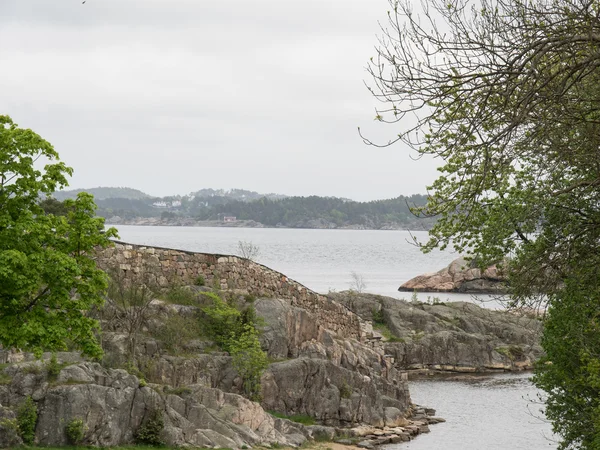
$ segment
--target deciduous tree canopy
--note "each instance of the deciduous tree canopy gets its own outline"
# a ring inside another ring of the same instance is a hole
[[[65,202],[66,216],[46,214],[39,204],[39,195],[48,195],[67,184],[66,176],[73,171],[58,159],[58,154],[51,145],[31,130],[19,128],[8,116],[0,116],[0,343],[4,346],[31,350],[37,353],[66,349],[69,344],[92,356],[100,356],[101,350],[95,338],[96,321],[86,316],[85,312],[103,302],[102,295],[107,285],[106,275],[97,268],[92,257],[95,246],[109,246],[109,237],[116,236],[114,228],[103,233],[104,219],[94,218],[95,208],[92,196],[85,193]]]
[[[578,329],[555,326],[565,312],[564,304],[574,305],[588,293],[597,299],[599,277],[589,275],[600,263],[600,3],[596,0],[432,0],[423,3],[423,11],[415,12],[411,1],[390,1],[389,24],[384,27],[377,56],[371,60],[370,71],[375,82],[371,92],[384,103],[376,119],[396,124],[399,133],[388,144],[401,141],[421,153],[439,157],[441,175],[430,188],[431,197],[426,207],[417,209],[421,215],[441,215],[423,248],[428,250],[449,245],[477,256],[483,265],[511,255],[509,272],[514,300],[526,302],[543,294],[543,300],[557,303],[550,311],[552,327],[546,329],[545,345],[555,342],[557,332],[576,333]],[[552,396],[547,408],[557,430],[564,438],[564,447],[594,448],[590,442],[600,441],[600,421],[590,420],[589,411],[598,407],[599,387],[577,376],[572,366],[548,365],[558,371],[565,384],[584,383],[593,405],[576,413],[562,402],[565,396]],[[599,340],[588,339],[591,348],[580,348],[581,337],[569,336],[577,364],[583,365],[600,356]],[[565,387],[550,376],[540,386],[554,394]],[[600,312],[597,302],[579,317],[593,323]],[[570,430],[577,422],[591,423],[590,427]],[[565,286],[577,285],[577,290],[565,290]]]

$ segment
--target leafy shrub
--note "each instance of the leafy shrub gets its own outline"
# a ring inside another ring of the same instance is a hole
[[[231,341],[241,334],[241,329],[240,325],[241,319],[241,312],[234,307],[228,304],[216,294],[212,293],[203,293],[213,301],[212,305],[201,309],[207,317],[205,325],[207,335],[218,345],[225,351],[229,351],[229,345]]]
[[[35,363],[32,363],[22,367],[21,371],[26,374],[32,374],[37,375],[41,373],[42,369],[40,365]]]
[[[161,341],[170,352],[176,353],[182,351],[182,345],[202,335],[202,330],[198,319],[194,317],[188,317],[176,314],[177,315],[170,315],[164,322],[161,327],[153,333],[153,337]]]
[[[342,384],[339,388],[341,398],[345,398],[347,399],[351,398],[353,391],[352,389],[345,380],[344,380]]]
[[[230,351],[233,366],[243,380],[244,393],[252,400],[260,401],[260,383],[262,374],[268,366],[268,358],[265,352],[261,348],[258,336],[258,332],[253,326],[246,324],[242,333],[230,345]]]
[[[371,312],[372,314],[372,319],[373,323],[378,324],[386,324],[382,309],[379,309],[373,308]]]
[[[202,309],[206,317],[206,327],[208,336],[224,350],[230,353],[233,366],[243,380],[244,395],[253,400],[259,400],[260,394],[260,377],[268,365],[268,358],[265,352],[261,349],[257,327],[258,320],[256,316],[256,312],[252,305],[241,311],[226,302],[214,293],[206,293],[213,301],[213,305]]]
[[[190,305],[192,306],[197,305],[197,300],[196,295],[193,291],[188,288],[184,286],[176,286],[178,285],[172,287],[163,295],[163,299],[168,302],[173,304],[184,305]]]
[[[197,286],[205,286],[206,281],[203,275],[199,275],[196,277],[195,284]]]
[[[75,445],[80,444],[83,440],[85,434],[86,428],[84,423],[82,419],[74,419],[69,422],[65,428],[65,432],[68,440],[70,444]]]
[[[60,372],[67,364],[65,363],[59,363],[56,357],[56,354],[53,353],[50,359],[46,365],[46,369],[49,380],[53,381],[57,378]]]
[[[138,428],[135,437],[137,443],[142,444],[156,446],[164,445],[161,434],[164,428],[164,422],[162,412],[158,410],[155,410],[150,418]]]
[[[37,411],[37,407],[31,396],[28,396],[20,407],[17,412],[17,423],[19,435],[25,444],[29,445],[33,444],[35,436],[35,429],[38,415]]]

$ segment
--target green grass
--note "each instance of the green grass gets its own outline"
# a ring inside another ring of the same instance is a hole
[[[169,303],[173,304],[191,306],[197,306],[198,303],[196,295],[192,290],[183,286],[173,286],[166,292],[161,296],[162,299]]]
[[[176,395],[180,396],[189,394],[193,391],[189,388],[187,387],[178,387],[176,388],[168,388],[163,391],[167,394]]]
[[[405,342],[405,340],[394,335],[388,327],[387,325],[378,323],[374,323],[373,328],[373,329],[377,331],[389,342]]]
[[[305,425],[312,425],[316,424],[316,420],[312,417],[306,414],[302,414],[287,416],[283,414],[272,411],[268,411],[271,415],[277,418],[287,419],[288,420]]]
[[[1,372],[0,373],[0,385],[7,385],[11,383],[12,381],[12,377],[8,375]]]

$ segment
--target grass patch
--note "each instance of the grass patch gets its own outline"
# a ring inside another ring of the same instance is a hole
[[[180,315],[170,315],[159,329],[152,333],[152,336],[163,343],[168,351],[172,354],[179,354],[183,352],[185,344],[194,339],[202,338],[202,327],[198,317],[188,317]]]
[[[340,396],[341,398],[345,398],[347,399],[351,398],[353,391],[349,385],[344,379],[344,381],[340,387],[339,386]]]
[[[205,286],[206,282],[206,281],[203,275],[198,275],[195,280],[195,285],[198,286]]]
[[[7,374],[0,372],[0,385],[7,385],[11,383],[12,381],[12,377]]]
[[[305,425],[316,425],[316,420],[312,417],[306,414],[300,414],[288,416],[284,414],[279,413],[272,411],[268,411],[268,413],[277,418],[286,419],[298,423]]]
[[[168,388],[164,390],[165,395],[166,394],[173,395],[178,395],[178,396],[190,394],[192,391],[190,388],[186,387],[178,387],[176,388]]]
[[[525,355],[525,353],[522,347],[517,345],[511,345],[507,347],[499,347],[495,349],[498,353],[508,358],[512,361],[518,360],[522,359]]]
[[[394,335],[391,331],[387,325],[379,323],[375,323],[373,327],[373,329],[377,331],[389,342],[405,342],[405,340]]]
[[[26,365],[21,368],[21,371],[26,374],[33,374],[37,375],[41,373],[43,368],[39,365],[34,363],[32,364]]]
[[[191,306],[197,306],[198,302],[196,294],[191,290],[183,286],[173,286],[160,297],[167,302],[173,304]]]

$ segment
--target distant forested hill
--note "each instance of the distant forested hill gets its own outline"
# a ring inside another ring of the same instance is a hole
[[[417,206],[424,205],[427,197],[423,195],[415,195],[408,197],[401,196],[393,199],[366,202],[358,202],[345,200],[337,198],[312,196],[308,197],[289,197],[278,200],[263,198],[250,202],[234,201],[203,208],[194,208],[194,215],[201,220],[218,220],[226,215],[235,217],[239,220],[253,220],[269,226],[304,227],[314,228],[319,222],[323,225],[328,223],[338,227],[359,225],[368,228],[380,228],[386,225],[412,224],[418,221],[410,211],[408,206]]]
[[[415,229],[428,228],[433,224],[433,219],[417,219],[410,211],[409,207],[425,205],[427,197],[423,195],[402,196],[392,199],[363,202],[358,202],[342,198],[313,196],[305,197],[291,197],[275,194],[260,194],[256,192],[239,189],[225,190],[203,189],[184,196],[151,197],[138,190],[127,188],[109,188],[103,187],[84,190],[94,195],[98,206],[97,214],[108,219],[114,218],[117,223],[130,223],[140,218],[151,218],[160,219],[167,224],[183,220],[222,222],[225,216],[234,216],[239,221],[252,221],[271,227],[312,228],[338,228],[342,227],[376,229],[389,228],[410,228]],[[73,198],[81,190],[73,190],[55,193],[55,199]]]
[[[58,200],[62,201],[68,198],[75,198],[79,192],[83,192],[84,191],[94,195],[96,200],[100,200],[112,198],[137,199],[145,199],[150,197],[140,190],[124,187],[96,187],[98,188],[66,190],[54,192],[53,197]]]

